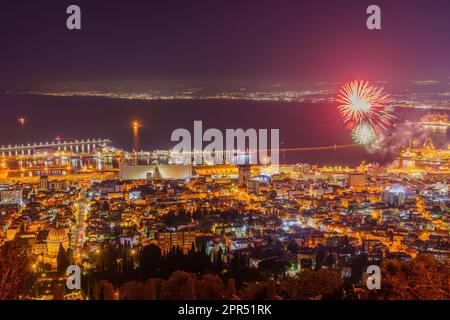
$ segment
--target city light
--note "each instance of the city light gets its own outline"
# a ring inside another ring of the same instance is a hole
[[[28,308],[33,314],[97,318],[91,311],[82,312],[85,301],[62,313],[54,309],[58,301],[89,300],[89,305],[104,306],[99,317],[107,318],[106,311],[130,317],[143,315],[197,319],[272,317],[303,315],[310,304],[315,318],[329,310],[332,318],[367,315],[355,309],[348,312],[315,300],[336,300],[341,305],[357,306],[366,300],[378,301],[372,314],[392,315],[377,309],[383,300],[450,300],[450,82],[449,1],[377,0],[375,5],[360,1],[238,1],[192,1],[178,1],[78,1],[67,5],[41,1],[13,1],[1,7],[2,52],[0,82],[0,300],[20,300],[9,314],[3,308],[1,314],[13,316]],[[120,309],[119,301],[140,301],[146,310],[136,312],[137,302]],[[24,301],[55,300],[49,307],[39,302],[26,309]],[[416,304],[401,309],[401,316],[408,320]],[[38,313],[37,304],[47,309]]]

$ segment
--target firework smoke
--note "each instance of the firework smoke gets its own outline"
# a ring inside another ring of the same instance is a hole
[[[401,125],[395,126],[390,130],[379,136],[369,148],[368,147],[369,152],[377,152],[382,153],[386,156],[397,156],[403,147],[412,146],[416,145],[419,146],[423,145],[427,138],[427,135],[424,129],[419,125],[408,122]]]

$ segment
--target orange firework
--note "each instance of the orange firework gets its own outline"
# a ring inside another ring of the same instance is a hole
[[[337,100],[340,104],[338,107],[346,124],[353,128],[364,123],[366,125],[370,125],[376,133],[380,133],[390,126],[392,121],[395,117],[386,109],[387,105],[392,102],[392,98],[380,88],[370,84],[368,81],[361,80],[351,82],[344,85],[339,94]]]

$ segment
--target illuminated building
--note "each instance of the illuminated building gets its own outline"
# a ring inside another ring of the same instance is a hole
[[[450,123],[448,119],[448,115],[445,113],[429,113],[422,117],[422,118],[420,122],[425,129],[430,129],[434,131],[446,131],[449,126],[450,128]]]
[[[5,190],[0,192],[0,203],[5,204],[17,204],[22,202],[23,198],[23,190],[21,189],[19,190]]]
[[[137,190],[134,190],[129,192],[129,198],[131,201],[136,200],[140,200],[141,198],[141,191]]]
[[[249,180],[249,182],[247,184],[247,191],[248,193],[252,193],[258,195],[259,195],[260,191],[260,184],[258,180],[251,179],[253,180]]]
[[[182,179],[182,180],[190,178],[192,175],[192,165],[136,165],[120,164],[120,178],[123,180],[175,180]]]
[[[185,253],[189,250],[195,242],[196,236],[196,232],[187,230],[180,231],[169,231],[159,232],[157,236],[158,238],[158,245],[163,252],[166,252],[175,247],[180,247]]]
[[[0,155],[3,156],[34,155],[49,153],[59,151],[65,151],[77,153],[89,153],[93,151],[98,148],[103,148],[108,146],[113,142],[108,139],[88,139],[86,140],[63,141],[59,140],[50,142],[40,143],[32,143],[10,146],[12,145],[4,146],[0,146]]]
[[[405,188],[403,186],[399,185],[394,185],[390,187],[385,189],[381,194],[381,202],[382,202],[390,206],[396,207],[400,206],[404,204],[407,197],[407,192]]]
[[[49,184],[48,179],[48,177],[46,176],[42,176],[39,180],[39,189],[43,191],[47,191],[48,189]]]
[[[251,174],[251,166],[249,165],[240,165],[239,168],[239,176],[238,181],[239,185],[242,185],[247,186],[250,180]]]
[[[56,180],[48,183],[48,189],[56,191],[66,191],[68,188],[68,183],[65,181],[60,181]]]
[[[39,255],[43,255],[43,263],[47,263],[51,265],[52,270],[55,270],[57,266],[57,258],[59,251],[61,245],[65,251],[69,248],[69,238],[68,233],[66,229],[58,228],[54,228],[52,229],[39,232],[36,238],[33,249],[34,253]]]
[[[349,184],[350,188],[359,188],[364,187],[366,182],[366,178],[365,174],[361,173],[353,173],[349,174]]]
[[[204,176],[205,175],[229,176],[234,175],[232,176],[236,176],[239,174],[239,170],[237,166],[229,164],[222,164],[224,165],[196,166],[194,167],[194,171],[196,175]]]
[[[20,225],[15,224],[15,225],[10,226],[6,231],[6,240],[10,241],[14,239],[16,235],[20,230]]]
[[[430,139],[424,143],[422,147],[416,147],[414,141],[412,146],[403,149],[400,154],[398,159],[399,163],[399,167],[402,169],[410,170],[431,171],[446,172],[448,173],[450,169],[450,144],[447,149],[436,149]]]
[[[51,142],[16,145],[0,146],[0,178],[26,178],[44,176],[50,176],[69,175],[81,173],[91,173],[97,171],[109,171],[116,170],[124,152],[116,149],[110,146],[111,141],[107,139],[89,139],[85,140],[64,141],[56,140]]]

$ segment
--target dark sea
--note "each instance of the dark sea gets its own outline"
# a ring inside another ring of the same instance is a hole
[[[257,101],[217,100],[160,100],[156,101],[116,99],[97,97],[59,97],[28,95],[0,95],[0,145],[17,144],[51,141],[57,136],[68,139],[108,138],[114,141],[114,146],[130,150],[133,139],[132,121],[138,119],[142,124],[139,134],[140,148],[144,150],[168,149],[175,145],[170,139],[172,131],[178,128],[185,128],[193,133],[194,120],[202,120],[204,129],[217,128],[222,130],[239,128],[272,129],[280,129],[280,148],[297,148],[352,144],[350,132],[343,123],[334,104],[330,103],[261,102]],[[393,156],[379,153],[369,153],[362,147],[357,146],[344,149],[313,151],[290,151],[280,153],[280,163],[306,163],[324,165],[354,166],[364,161],[374,161],[386,163],[392,160]],[[18,121],[18,117],[24,117],[26,121],[23,127]]]

